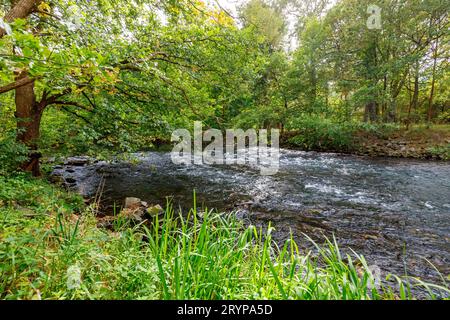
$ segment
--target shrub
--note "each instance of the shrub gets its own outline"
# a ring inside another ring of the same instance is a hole
[[[27,159],[28,149],[25,145],[21,144],[16,141],[16,135],[12,133],[7,132],[3,137],[0,137],[0,175],[9,175],[15,172],[21,163]]]
[[[355,130],[361,131],[370,135],[373,135],[377,137],[382,139],[386,139],[391,136],[396,131],[400,129],[400,125],[395,123],[379,123],[375,124],[371,123],[367,123],[361,122],[363,123],[359,123],[355,124]]]
[[[443,112],[438,116],[438,118],[437,119],[439,123],[446,124],[446,123],[450,123],[450,110],[448,110]]]
[[[353,142],[353,133],[356,127],[351,123],[338,123],[331,120],[314,117],[307,117],[299,120],[294,123],[293,128],[299,131],[299,134],[290,139],[289,142],[305,150],[326,151],[351,151]]]
[[[428,150],[433,157],[439,159],[443,160],[448,161],[450,160],[450,144],[446,144],[448,145],[438,146],[432,147],[428,149]]]

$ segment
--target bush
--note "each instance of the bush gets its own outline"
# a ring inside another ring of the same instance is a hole
[[[399,130],[401,126],[399,124],[393,123],[376,123],[378,124],[366,123],[362,122],[362,123],[355,124],[355,130],[361,131],[370,135],[373,135],[377,137],[382,139],[386,139],[393,135],[393,133]]]
[[[0,175],[9,175],[15,172],[19,166],[22,162],[26,161],[28,153],[28,149],[25,145],[21,144],[16,141],[16,135],[11,133],[5,133],[7,134],[0,138]]]
[[[450,110],[446,111],[445,111],[440,114],[437,119],[439,123],[446,124],[446,123],[450,123]]]
[[[351,123],[338,123],[331,120],[313,117],[306,118],[303,118],[295,122],[292,129],[298,130],[299,134],[290,139],[289,142],[296,146],[300,147],[305,150],[326,151],[351,151],[353,146],[353,134],[355,130],[355,125]]]
[[[450,144],[446,144],[448,145],[438,146],[432,147],[428,149],[428,150],[434,158],[436,158],[442,160],[449,161],[450,159]]]

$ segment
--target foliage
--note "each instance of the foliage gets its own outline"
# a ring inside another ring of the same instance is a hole
[[[42,2],[42,12],[9,23],[12,32],[0,39],[0,87],[13,82],[16,70],[27,70],[35,80],[37,99],[51,101],[42,118],[40,148],[44,153],[94,154],[106,151],[129,152],[151,148],[168,139],[173,129],[192,126],[193,120],[201,120],[205,126],[223,129],[234,127],[275,128],[290,128],[300,118],[325,118],[333,122],[348,122],[350,127],[357,122],[389,123],[446,122],[448,117],[448,71],[445,54],[448,49],[448,9],[443,0],[415,1],[382,1],[382,30],[367,29],[367,8],[371,1],[343,0],[333,4],[326,0],[312,0],[307,2],[254,0],[243,3],[238,9],[238,17],[232,17],[221,8],[202,1],[71,1]],[[9,130],[15,126],[13,91],[0,95],[1,115]],[[295,13],[296,32],[290,33],[287,15]],[[11,8],[6,2],[0,8],[1,17]]]
[[[433,157],[443,160],[448,161],[450,160],[450,142],[449,144],[441,146],[436,146],[432,147],[431,146],[429,150]]]
[[[0,177],[0,184],[2,188],[0,190],[0,199],[2,206],[14,208],[27,208],[33,210],[38,214],[46,215],[46,210],[51,210],[55,207],[62,208],[67,212],[79,212],[83,206],[83,201],[80,196],[66,192],[55,186],[51,186],[48,182],[40,179],[32,179],[26,174],[17,174],[11,177]]]
[[[296,146],[306,150],[343,151],[351,151],[353,146],[353,134],[356,127],[350,123],[338,123],[327,119],[323,119],[315,117],[306,117],[298,120],[292,125],[299,133],[288,141]]]
[[[39,124],[38,149],[46,156],[83,154],[108,157],[156,147],[169,139],[175,128],[191,128],[194,120],[202,121],[205,127],[278,128],[296,133],[289,143],[306,150],[333,151],[354,151],[357,134],[369,134],[385,140],[403,124],[449,122],[448,6],[445,0],[378,1],[382,11],[382,30],[367,29],[367,8],[372,0],[351,0],[329,1],[251,0],[244,3],[235,18],[216,5],[200,0],[160,1],[51,0],[39,2],[38,10],[13,21],[2,20],[17,1],[0,2],[0,210],[0,298],[11,299],[159,299],[356,299],[411,298],[410,284],[423,286],[433,299],[435,290],[448,295],[448,289],[426,284],[417,279],[397,279],[399,291],[390,286],[374,289],[373,277],[362,256],[343,257],[335,241],[316,247],[315,253],[301,253],[292,239],[279,248],[269,233],[242,225],[229,214],[191,211],[182,215],[168,206],[163,220],[131,229],[120,225],[112,232],[97,228],[93,208],[85,208],[81,198],[16,172],[29,154],[28,148],[17,141],[18,93],[7,89],[16,84],[18,72],[32,78],[34,101],[26,106],[30,111],[43,110],[42,116],[23,120]],[[450,160],[449,145],[431,146],[428,153],[442,159]],[[295,38],[291,37],[286,13],[296,11]]]
[[[63,192],[39,180],[32,180],[17,177],[6,179],[1,177],[0,200],[0,297],[4,299],[360,299],[405,299],[414,298],[409,289],[416,286],[426,289],[430,298],[437,298],[437,292],[444,295],[449,293],[448,288],[424,283],[417,279],[388,276],[394,283],[387,280],[377,287],[374,276],[363,257],[356,255],[352,257],[341,253],[335,241],[329,241],[322,246],[316,245],[316,252],[301,253],[292,238],[279,248],[271,237],[271,228],[265,233],[251,226],[246,228],[231,215],[191,210],[187,215],[178,215],[169,205],[163,219],[148,227],[138,226],[132,229],[123,227],[112,232],[95,227],[96,221],[89,208],[76,215],[72,214],[79,208],[77,197]],[[397,291],[396,284],[401,285]]]
[[[438,120],[441,123],[446,123],[450,124],[450,110],[449,110],[445,112],[444,112],[439,115]]]
[[[16,136],[15,132],[9,132],[3,133],[0,128],[0,133],[2,133],[0,136],[0,176],[4,175],[8,175],[14,173],[19,167],[21,163],[27,159],[28,148],[22,144],[16,142]]]
[[[45,150],[61,148],[68,152],[83,152],[83,148],[102,148],[110,150],[127,151],[151,147],[155,138],[166,138],[174,128],[189,125],[194,118],[217,124],[218,115],[227,116],[229,110],[237,107],[247,92],[247,81],[252,81],[259,53],[251,47],[257,37],[248,30],[238,30],[233,20],[216,8],[207,7],[200,1],[188,1],[168,2],[151,1],[141,2],[117,1],[113,4],[105,1],[53,1],[50,5],[51,15],[37,16],[33,15],[27,19],[17,19],[10,25],[12,33],[0,39],[0,79],[5,85],[14,81],[14,70],[26,70],[35,79],[37,100],[48,104],[42,122],[44,137],[40,147]],[[0,102],[11,101],[11,93],[0,94]],[[9,109],[4,118],[11,119],[15,113]],[[13,54],[13,47],[22,54]]]
[[[286,27],[285,22],[283,17],[277,8],[270,5],[264,1],[260,0],[251,0],[241,8],[241,13],[245,27],[249,28],[264,39],[267,45],[269,45],[271,49],[275,49],[279,48],[282,42]]]

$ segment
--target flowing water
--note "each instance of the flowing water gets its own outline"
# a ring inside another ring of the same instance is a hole
[[[439,275],[429,262],[433,264],[445,277],[450,274],[450,163],[396,159],[374,159],[344,155],[281,150],[279,173],[272,176],[261,176],[257,168],[246,166],[173,165],[169,153],[150,152],[137,155],[140,160],[138,164],[100,162],[83,166],[62,166],[55,170],[81,192],[91,196],[97,189],[101,176],[105,182],[103,201],[109,208],[112,203],[122,204],[125,197],[137,197],[150,203],[165,205],[168,195],[176,206],[191,208],[193,190],[196,189],[197,205],[220,210],[235,210],[237,216],[257,226],[267,226],[270,221],[276,229],[275,238],[281,241],[288,238],[291,231],[301,247],[310,248],[303,233],[320,242],[326,237],[335,236],[342,248],[350,248],[364,255],[369,265],[378,265],[384,273],[388,271],[402,275],[406,273],[429,281],[440,282]]]

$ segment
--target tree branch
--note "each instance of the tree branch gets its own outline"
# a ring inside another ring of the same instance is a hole
[[[9,91],[13,90],[28,84],[33,82],[38,78],[34,78],[24,77],[26,78],[22,78],[14,82],[2,87],[0,87],[0,94],[5,93]]]
[[[13,8],[5,15],[4,20],[8,23],[10,23],[19,18],[25,18],[33,12],[42,1],[43,0],[19,0]],[[0,38],[1,38],[6,35],[6,30],[2,28],[0,28]]]
[[[92,110],[85,106],[77,102],[67,101],[53,101],[52,104],[66,106],[74,106],[90,112]]]
[[[67,112],[75,116],[76,117],[81,119],[88,124],[92,126],[92,122],[90,121],[85,117],[79,114],[74,111],[71,110],[66,107],[62,106],[62,109]]]

